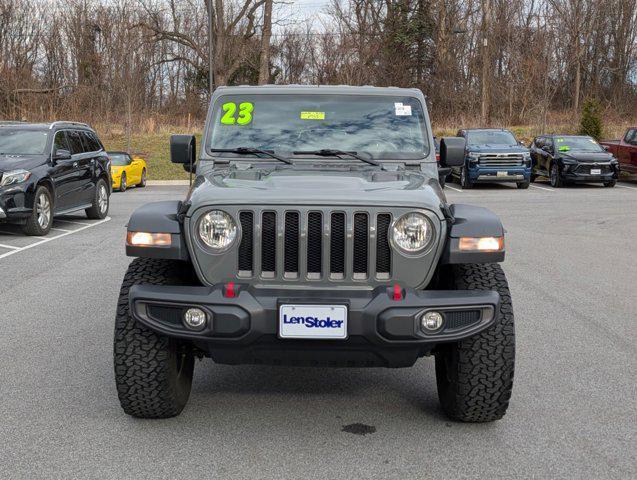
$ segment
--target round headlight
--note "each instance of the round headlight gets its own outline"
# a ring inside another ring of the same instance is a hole
[[[404,252],[410,254],[417,253],[429,246],[433,238],[434,233],[432,224],[424,214],[416,212],[403,215],[395,222],[393,230],[393,242],[395,246]]]
[[[223,250],[229,247],[234,241],[237,236],[237,226],[231,216],[224,212],[219,210],[214,210],[207,213],[200,219],[198,228],[200,239],[209,247],[216,250]]]

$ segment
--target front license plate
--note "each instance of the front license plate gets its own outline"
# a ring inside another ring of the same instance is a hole
[[[279,338],[320,339],[347,339],[347,307],[343,305],[280,305],[279,310]]]
[[[506,171],[498,171],[497,174],[497,176],[501,177],[502,176],[508,176],[508,172]]]
[[[601,169],[591,169],[590,172],[591,175],[601,175]]]

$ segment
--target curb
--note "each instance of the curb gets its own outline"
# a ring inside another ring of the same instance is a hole
[[[147,183],[148,186],[162,186],[162,185],[166,186],[175,185],[184,186],[188,186],[190,181],[186,180],[148,180]]]

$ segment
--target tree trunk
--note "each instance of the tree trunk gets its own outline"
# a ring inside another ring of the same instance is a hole
[[[270,71],[269,72],[270,54],[270,47],[272,24],[272,14],[273,0],[265,0],[264,9],[263,30],[261,50],[259,76],[259,84],[261,85],[269,83]]]

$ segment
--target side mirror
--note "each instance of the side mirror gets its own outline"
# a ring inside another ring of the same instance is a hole
[[[70,151],[65,149],[58,149],[54,151],[53,160],[56,161],[61,161],[73,159]]]
[[[550,147],[547,145],[543,145],[542,147],[541,145],[541,150],[545,152],[550,153]]]
[[[194,136],[190,135],[171,135],[170,146],[171,162],[173,163],[187,165],[193,165],[196,161],[196,140]]]
[[[465,155],[465,150],[466,142],[464,138],[460,137],[443,137],[440,142],[440,161],[441,165],[447,167],[460,166],[464,165]]]
[[[605,145],[601,145],[604,150],[608,152],[610,151],[610,150],[609,146]]]

